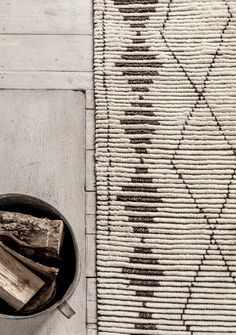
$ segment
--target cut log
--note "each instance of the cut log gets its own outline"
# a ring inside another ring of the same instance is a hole
[[[24,307],[32,298],[45,284],[43,280],[37,276],[10,254],[0,245],[0,297],[16,310],[18,311]]]
[[[3,241],[9,240],[17,246],[17,251],[23,254],[27,257],[32,257],[36,256],[50,258],[59,259],[64,232],[64,225],[62,220],[52,220],[45,218],[38,218],[30,215],[18,213],[0,211],[0,240]]]
[[[38,312],[37,311],[42,308],[46,305],[50,303],[53,298],[54,298],[56,290],[56,281],[54,281],[52,282],[47,284],[31,299],[27,305],[25,305],[21,312],[29,314],[28,313]]]
[[[51,267],[41,264],[23,256],[15,251],[11,249],[5,245],[1,242],[0,241],[0,246],[9,253],[17,259],[27,267],[34,272],[45,279],[45,280],[49,279],[53,281],[55,280],[59,271],[60,270],[54,267]]]

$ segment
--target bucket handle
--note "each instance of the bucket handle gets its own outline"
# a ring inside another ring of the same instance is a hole
[[[65,301],[62,303],[57,307],[60,312],[67,318],[69,319],[76,313],[68,303],[69,302]]]

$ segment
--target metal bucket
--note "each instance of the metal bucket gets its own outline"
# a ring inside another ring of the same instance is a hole
[[[59,211],[49,204],[42,200],[31,196],[19,194],[5,194],[0,196],[0,211],[10,211],[28,214],[38,217],[43,217],[51,219],[59,219],[63,221],[65,226],[65,235],[63,244],[62,261],[62,267],[59,272],[57,282],[58,287],[57,292],[51,302],[43,308],[33,314],[22,314],[19,312],[16,313],[9,308],[3,301],[0,301],[0,317],[4,318],[19,319],[23,319],[35,317],[52,311],[58,308],[67,318],[71,318],[76,313],[69,305],[67,301],[74,292],[79,280],[80,274],[80,267],[78,246],[72,228],[67,220]]]

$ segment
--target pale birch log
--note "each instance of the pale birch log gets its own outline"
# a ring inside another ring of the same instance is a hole
[[[55,280],[59,271],[59,269],[54,267],[51,267],[41,264],[23,256],[5,245],[1,242],[0,241],[0,246],[5,250],[8,252],[22,263],[31,270],[36,273],[40,276],[40,275],[44,278],[51,280]]]
[[[44,285],[45,283],[42,279],[37,276],[10,254],[0,246],[0,298],[7,302],[7,303],[17,311],[23,308],[32,298]]]

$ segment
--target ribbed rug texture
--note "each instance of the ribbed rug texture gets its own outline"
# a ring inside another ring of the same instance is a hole
[[[96,147],[97,222],[97,272],[98,328],[100,335],[217,335],[236,334],[236,0],[94,0],[95,45]]]

